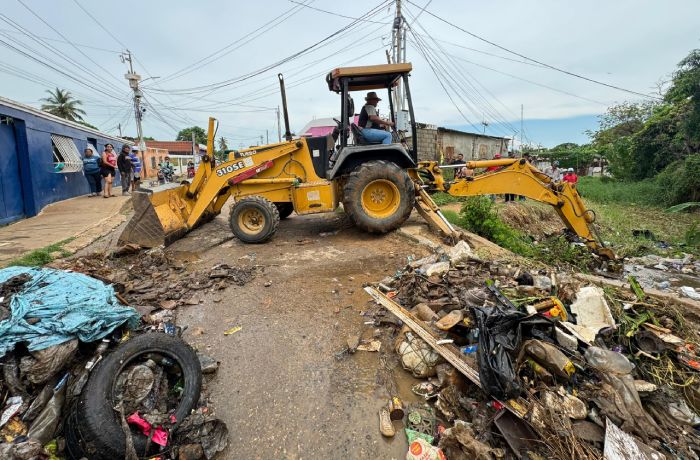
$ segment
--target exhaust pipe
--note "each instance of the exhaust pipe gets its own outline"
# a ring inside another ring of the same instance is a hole
[[[290,130],[288,111],[285,87],[283,74],[279,72],[278,77],[280,84],[280,88],[282,100],[283,111],[285,127],[285,138],[288,142],[292,140],[292,134]]]

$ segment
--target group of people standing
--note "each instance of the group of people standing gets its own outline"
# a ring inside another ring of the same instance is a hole
[[[103,198],[113,197],[112,188],[117,169],[119,170],[122,187],[122,195],[130,195],[129,190],[133,191],[140,185],[141,175],[141,163],[137,153],[137,147],[132,148],[128,145],[123,145],[119,154],[115,154],[113,145],[108,143],[100,156],[95,155],[92,146],[88,145],[84,152],[83,165],[84,173],[90,187],[90,196],[97,196],[102,193]]]

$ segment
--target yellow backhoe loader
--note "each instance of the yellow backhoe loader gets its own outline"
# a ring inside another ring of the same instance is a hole
[[[513,193],[553,205],[567,226],[596,252],[609,257],[613,254],[593,237],[590,225],[594,217],[584,206],[576,190],[568,184],[554,184],[548,177],[526,162],[516,159],[469,162],[469,167],[503,166],[501,170],[465,180],[446,182],[441,172],[444,167],[434,162],[419,162],[416,127],[409,84],[410,63],[336,68],[326,76],[328,89],[341,95],[341,116],[332,135],[294,138],[290,130],[284,83],[281,73],[279,78],[286,132],[284,142],[228,152],[228,159],[218,164],[214,157],[215,119],[209,119],[207,149],[191,182],[153,190],[141,190],[133,194],[134,215],[120,237],[120,241],[152,247],[172,242],[190,230],[216,216],[229,198],[235,199],[228,220],[235,237],[246,243],[263,243],[274,235],[280,221],[294,212],[301,215],[334,211],[341,204],[353,223],[368,232],[383,233],[396,229],[408,218],[414,207],[431,225],[453,241],[460,235],[444,217],[428,194],[430,190],[443,191],[456,196]],[[362,129],[353,123],[355,110],[351,92],[372,90],[387,90],[390,116],[395,126],[392,144],[373,144],[362,137]],[[406,98],[406,110],[395,110],[392,97],[400,81]]]

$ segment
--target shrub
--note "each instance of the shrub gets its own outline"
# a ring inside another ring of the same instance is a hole
[[[656,176],[656,180],[663,202],[667,205],[671,205],[686,202],[700,201],[700,154],[692,154],[681,160],[672,163]]]

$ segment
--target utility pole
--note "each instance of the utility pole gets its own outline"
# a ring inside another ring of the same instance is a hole
[[[121,123],[118,124],[119,137],[123,136],[122,135]]]
[[[195,135],[194,131],[191,132],[192,150],[193,164],[196,164],[196,153],[198,153],[199,149],[197,144],[196,143]],[[214,141],[215,143],[215,138]],[[182,172],[181,170],[180,173]]]
[[[131,52],[128,49],[119,55],[123,63],[129,62],[129,72],[125,76],[129,83],[130,88],[133,90],[134,94],[133,99],[135,120],[137,129],[138,145],[141,156],[141,160],[144,176],[145,178],[147,175],[145,157],[145,143],[143,139],[142,122],[142,118],[141,99],[143,94],[139,88],[139,81],[141,80],[141,76],[134,72]]]
[[[485,132],[488,125],[489,127],[489,123],[486,121],[482,121],[483,129],[483,133],[485,136]]]
[[[266,145],[269,145],[269,131],[270,130],[266,129]]]
[[[281,142],[281,132],[280,113],[279,106],[277,106],[276,113],[277,118],[278,138],[278,142]]]
[[[404,19],[401,13],[401,0],[396,0],[396,12],[392,27],[393,63],[402,63],[406,62],[405,35],[406,31]],[[403,110],[405,107],[401,83],[400,80],[394,91],[394,106],[397,111]]]
[[[520,150],[522,154],[523,148],[523,119],[524,107],[522,103],[521,105],[521,120],[520,129]]]

